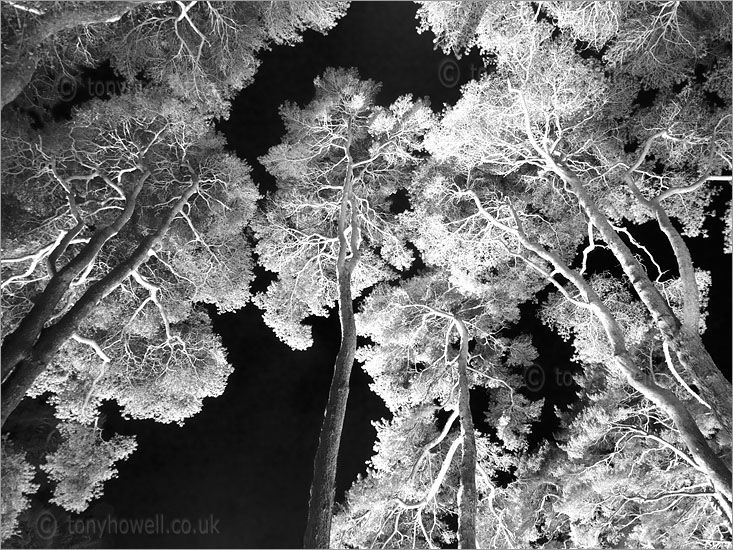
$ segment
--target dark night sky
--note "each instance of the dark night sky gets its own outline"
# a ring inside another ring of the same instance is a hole
[[[259,310],[251,304],[241,312],[214,317],[215,329],[221,336],[235,370],[222,397],[205,401],[204,410],[181,427],[160,425],[149,421],[123,421],[112,414],[106,426],[120,433],[137,435],[139,449],[119,467],[119,477],[105,484],[105,495],[87,514],[103,517],[110,513],[120,518],[143,518],[165,513],[166,518],[188,518],[194,526],[198,518],[218,517],[221,535],[184,536],[116,536],[105,541],[117,547],[300,547],[305,524],[311,471],[339,338],[337,317],[314,320],[314,346],[306,352],[294,352],[281,343],[261,320]],[[377,102],[387,105],[401,95],[429,96],[436,110],[459,99],[460,85],[471,78],[471,69],[481,67],[477,54],[458,61],[462,79],[452,88],[441,85],[439,71],[447,56],[433,49],[432,34],[416,34],[415,5],[411,3],[353,3],[347,14],[327,36],[307,31],[304,42],[294,47],[277,47],[263,55],[255,81],[236,98],[229,120],[218,125],[232,150],[251,164],[255,181],[263,192],[274,189],[274,182],[256,160],[281,139],[284,130],[277,109],[284,101],[308,102],[314,94],[313,79],[329,67],[358,67],[360,75],[383,83]],[[375,432],[370,422],[387,414],[383,404],[368,388],[369,378],[359,367],[354,369],[339,462],[337,498],[341,497],[370,458]],[[261,276],[255,284],[256,291],[264,288],[267,279]]]
[[[160,425],[150,421],[124,421],[110,409],[106,427],[119,433],[137,435],[139,449],[119,467],[119,477],[105,484],[105,494],[84,516],[128,518],[148,518],[163,513],[167,520],[187,518],[194,526],[199,519],[218,518],[219,535],[180,536],[168,535],[107,537],[104,543],[116,547],[249,547],[270,548],[299,547],[304,529],[312,464],[339,338],[336,316],[314,321],[314,346],[306,352],[291,352],[262,322],[259,311],[251,304],[237,314],[213,315],[215,329],[221,336],[235,370],[222,397],[205,401],[204,410],[181,427]],[[430,97],[436,110],[459,99],[460,86],[444,87],[438,75],[447,56],[433,49],[432,34],[417,35],[414,3],[356,2],[327,37],[307,31],[304,42],[294,47],[277,47],[264,55],[254,82],[236,98],[230,120],[218,124],[231,149],[253,166],[253,177],[263,192],[274,189],[274,181],[255,160],[280,141],[283,131],[277,109],[286,99],[304,104],[313,97],[313,79],[330,66],[357,67],[362,76],[384,84],[377,101],[385,106],[404,93]],[[342,496],[370,457],[375,433],[370,423],[387,413],[380,400],[368,390],[368,377],[357,366],[354,370],[339,463],[337,498]],[[729,258],[721,260],[719,239],[695,240],[692,249],[698,265],[713,270],[713,300],[706,341],[718,364],[730,365],[730,318],[731,288]],[[547,369],[568,369],[570,347],[535,320],[530,306],[521,323],[521,330],[533,332],[542,352],[538,362]],[[476,53],[458,61],[462,85],[482,67]],[[557,403],[567,402],[568,392],[549,386],[544,395],[553,395]],[[260,274],[254,289],[261,290],[268,280]],[[723,223],[710,228],[719,235]]]

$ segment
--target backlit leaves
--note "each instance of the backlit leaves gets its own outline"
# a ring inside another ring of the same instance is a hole
[[[0,532],[0,540],[4,541],[17,533],[18,515],[30,506],[30,496],[38,490],[38,484],[33,483],[35,472],[34,468],[26,461],[25,453],[15,447],[7,435],[3,435],[1,448],[2,452],[2,470],[1,474],[2,486],[2,516],[1,520],[2,528]]]
[[[86,509],[91,500],[102,494],[104,482],[118,475],[115,463],[128,457],[136,448],[134,437],[116,436],[107,441],[103,440],[100,431],[96,428],[74,423],[64,423],[59,426],[63,441],[57,450],[47,456],[46,461],[41,467],[56,484],[52,502],[71,512],[79,513]]]

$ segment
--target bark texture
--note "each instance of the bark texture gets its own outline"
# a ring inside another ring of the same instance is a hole
[[[460,486],[458,496],[459,515],[458,520],[458,548],[463,549],[472,549],[477,548],[476,535],[476,517],[477,501],[476,478],[476,446],[474,426],[471,415],[469,385],[467,372],[468,364],[468,332],[462,320],[455,318],[455,322],[460,336],[460,350],[458,358],[459,402],[460,422],[462,442],[462,455],[460,469]]]
[[[340,314],[342,333],[340,348],[335,362],[334,371],[329,393],[328,402],[321,429],[318,447],[314,463],[314,472],[310,493],[309,510],[303,548],[329,548],[338,453],[349,391],[349,382],[356,349],[356,330],[350,293],[352,288],[348,277],[339,285],[341,298],[347,297],[346,301],[340,304]]]
[[[338,299],[341,333],[341,341],[334,367],[334,371],[314,462],[314,470],[310,492],[308,516],[304,540],[304,548],[329,548],[338,455],[349,391],[349,383],[357,345],[357,337],[351,289],[351,276],[358,261],[359,237],[359,224],[353,192],[353,161],[349,152],[350,142],[346,145],[347,169],[342,194],[339,218],[339,252],[337,261]],[[347,227],[350,227],[350,242],[346,238]],[[347,249],[351,249],[351,256],[347,258]]]

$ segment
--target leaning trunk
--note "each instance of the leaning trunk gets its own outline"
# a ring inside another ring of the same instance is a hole
[[[338,298],[341,332],[341,345],[335,361],[334,371],[314,462],[314,471],[311,485],[307,524],[304,539],[304,548],[329,548],[338,455],[349,391],[349,382],[356,351],[357,339],[351,288],[351,276],[358,260],[359,236],[359,225],[352,188],[353,178],[353,164],[349,151],[350,141],[346,145],[347,171],[343,188],[338,226],[339,252],[337,262]],[[351,241],[346,240],[346,231],[349,224],[351,229]],[[347,259],[347,251],[350,247],[351,256]]]
[[[669,339],[668,343],[682,366],[685,378],[695,384],[703,400],[709,404],[717,418],[727,433],[731,434],[731,420],[729,414],[733,405],[731,398],[731,388],[702,343],[699,331],[699,316],[700,298],[692,259],[688,247],[663,208],[656,200],[646,202],[653,210],[660,228],[666,236],[673,250],[678,266],[683,289],[683,321],[681,329]],[[716,414],[721,410],[723,414]]]
[[[731,435],[731,423],[730,414],[733,403],[730,384],[715,364],[700,340],[699,335],[689,335],[690,330],[683,330],[680,322],[664,298],[648,277],[644,269],[588,194],[582,181],[568,169],[551,160],[551,168],[569,185],[589,219],[597,229],[618,261],[642,301],[652,316],[662,336],[673,351],[687,373],[693,373],[703,398],[707,397],[711,402],[712,413],[726,432]]]
[[[636,367],[626,348],[624,334],[613,315],[587,281],[568,265],[556,254],[529,240],[520,227],[513,233],[524,247],[552,265],[555,271],[567,279],[580,292],[586,303],[598,317],[613,348],[614,359],[632,387],[637,390],[656,405],[671,418],[698,469],[706,475],[716,491],[728,502],[732,502],[731,469],[711,448],[690,413],[673,392],[656,384],[654,380]],[[679,333],[679,322],[657,290],[650,282],[643,269],[597,207],[591,200],[579,179],[568,170],[558,165],[552,157],[545,155],[548,166],[566,181],[576,195],[581,206],[616,256],[641,298],[652,314],[664,338],[668,338],[670,330],[676,329]],[[483,209],[483,214],[492,224],[506,228]],[[551,274],[546,273],[548,280],[556,283]],[[544,153],[540,147],[533,143],[538,152]],[[531,137],[531,128],[528,133]]]
[[[144,263],[149,257],[149,253],[159,242],[168,231],[173,221],[180,213],[183,207],[198,190],[198,178],[194,178],[192,185],[182,195],[154,234],[144,239],[126,260],[116,266],[100,280],[91,286],[61,319],[54,324],[43,329],[27,356],[16,365],[2,385],[2,399],[0,403],[0,426],[4,425],[7,419],[19,404],[35,381],[44,371],[48,364],[69,338],[76,332],[82,321],[88,317],[103,299]]]
[[[125,208],[111,224],[97,231],[79,253],[57,272],[52,272],[52,277],[39,297],[35,300],[35,304],[13,332],[5,338],[2,344],[2,357],[0,361],[3,385],[17,365],[29,357],[44,327],[52,317],[57,306],[77,276],[85,270],[97,257],[103,246],[125,226],[132,216],[138,196],[150,174],[146,169],[126,199]],[[51,254],[52,259],[61,254],[67,245],[65,238]],[[51,260],[50,269],[55,270],[55,260]]]
[[[693,418],[680,399],[671,391],[656,384],[655,380],[636,367],[626,347],[623,331],[611,312],[592,288],[577,272],[566,265],[558,255],[529,240],[523,232],[518,231],[517,235],[522,245],[552,265],[556,271],[563,276],[580,291],[583,297],[601,322],[612,347],[615,361],[631,386],[656,405],[671,418],[698,469],[706,475],[717,492],[721,494],[726,501],[731,502],[733,496],[731,484],[731,469],[711,448]]]
[[[615,360],[631,385],[661,409],[672,420],[698,469],[706,475],[714,489],[730,503],[733,499],[733,494],[731,486],[731,469],[711,448],[689,412],[681,401],[671,391],[659,386],[645,374],[636,368],[627,351],[624,349],[619,352],[615,350]]]
[[[462,457],[460,469],[460,486],[458,494],[458,506],[459,510],[458,525],[458,547],[462,549],[472,549],[477,548],[476,537],[476,516],[477,502],[476,479],[476,445],[474,427],[471,413],[469,387],[467,372],[468,362],[468,333],[464,324],[459,318],[455,320],[460,336],[460,353],[458,359],[459,407],[462,444]]]
[[[699,330],[700,311],[700,295],[691,254],[679,231],[675,228],[666,212],[657,198],[647,201],[630,178],[628,182],[635,197],[653,211],[660,228],[666,236],[673,250],[678,266],[683,289],[683,307],[682,326],[679,334],[669,343],[681,364],[686,378],[694,382],[703,399],[712,409],[722,426],[730,435],[731,431],[730,417],[726,413],[731,411],[731,392],[729,386],[702,343]],[[717,506],[727,519],[729,525],[733,525],[733,512],[730,500],[724,496],[722,490],[717,490],[714,496]],[[722,415],[716,414],[720,410],[724,411]]]

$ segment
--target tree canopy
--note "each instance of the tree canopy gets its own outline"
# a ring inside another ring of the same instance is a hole
[[[568,541],[577,546],[629,544],[725,544],[730,536],[730,385],[702,345],[709,274],[695,268],[685,238],[704,234],[706,221],[717,214],[709,207],[718,182],[731,181],[729,93],[712,91],[719,81],[729,78],[730,9],[720,3],[551,3],[536,6],[525,3],[481,2],[469,3],[423,3],[418,11],[420,31],[433,30],[437,47],[459,54],[478,46],[489,66],[481,78],[464,86],[461,98],[426,136],[426,147],[436,165],[409,189],[413,211],[403,216],[419,232],[416,241],[424,261],[438,264],[456,287],[480,296],[484,282],[502,265],[524,266],[538,276],[499,276],[515,307],[549,282],[555,290],[541,307],[542,320],[572,342],[586,374],[578,380],[584,388],[574,409],[563,414],[559,447],[533,449],[514,462],[513,480],[491,491],[492,506],[477,523],[478,546],[511,546]],[[405,517],[397,499],[401,490],[389,472],[421,462],[420,444],[408,451],[409,457],[380,470],[385,455],[404,449],[390,431],[379,429],[373,472],[355,484],[334,540],[354,546],[437,546],[442,531],[434,529],[451,516],[443,495],[426,526],[421,512]],[[368,355],[377,391],[399,411],[414,398],[407,374],[413,369],[402,354],[377,362]],[[634,229],[645,222],[655,223],[673,251],[673,266]],[[617,270],[600,272],[592,259],[605,249],[617,260]],[[416,350],[413,355],[419,381],[431,367]],[[534,518],[510,506],[511,499],[537,507]],[[391,424],[402,435],[413,431],[401,416]],[[702,14],[721,13],[712,26],[699,27]],[[444,433],[444,466],[456,451]],[[400,297],[381,304],[382,314],[400,307]],[[402,332],[391,325],[383,333],[400,341]],[[382,369],[400,376],[391,384],[384,383]],[[652,101],[640,102],[640,93],[652,87]],[[402,336],[405,344],[423,331],[414,329]],[[498,431],[506,421],[499,417],[492,424]],[[500,300],[500,312],[513,308]]]
[[[27,103],[39,105],[53,103],[58,92],[73,92],[81,68],[93,67],[106,60],[127,82],[129,88],[138,79],[166,85],[174,96],[187,101],[189,105],[206,113],[227,117],[232,96],[251,82],[259,64],[257,54],[275,44],[297,44],[307,28],[326,33],[345,13],[348,2],[317,1],[268,3],[256,2],[98,2],[7,2],[3,4],[3,42],[9,50],[4,58],[3,106],[20,96]]]
[[[55,408],[62,440],[41,466],[56,484],[54,502],[75,513],[85,509],[115,471],[113,464],[127,457],[136,447],[130,438],[101,439],[99,409],[103,401],[116,400],[125,416],[180,424],[201,410],[204,398],[221,395],[232,370],[203,305],[214,304],[220,312],[240,309],[249,301],[253,262],[245,230],[259,197],[247,165],[225,150],[225,139],[213,129],[212,116],[226,116],[233,93],[250,83],[259,63],[255,55],[273,44],[295,44],[307,28],[326,33],[345,12],[345,3],[309,2],[299,4],[143,2],[3,2],[3,64],[2,269],[2,418],[3,424],[25,396],[47,396]],[[81,71],[108,61],[126,85],[110,99],[94,99],[75,108],[68,120],[54,120],[51,108],[60,101],[71,101]],[[11,535],[25,495],[34,487],[26,470],[18,469],[17,493],[4,517],[3,540]],[[32,122],[24,113],[41,111],[41,117]]]
[[[239,311],[252,300],[275,335],[295,352],[313,346],[312,318],[338,314],[340,340],[313,468],[304,547],[649,547],[724,548],[733,536],[730,383],[703,343],[713,277],[697,263],[692,238],[705,238],[721,215],[716,206],[732,179],[730,4],[723,2],[417,2],[417,31],[433,33],[435,47],[457,57],[478,49],[484,69],[462,88],[459,101],[441,110],[409,94],[381,106],[378,82],[362,78],[356,68],[329,68],[315,79],[312,100],[279,107],[285,135],[258,160],[276,182],[276,190],[262,198],[247,164],[230,151],[213,120],[227,118],[235,95],[255,78],[259,54],[273,45],[295,45],[307,29],[326,34],[346,12],[346,2],[3,2],[2,6],[2,365],[2,425],[26,396],[45,398],[56,415],[40,452],[2,435],[2,540],[12,537],[33,493],[50,481],[54,503],[72,513],[83,512],[137,447],[134,437],[105,433],[102,404],[116,401],[123,417],[181,424],[201,411],[205,398],[221,395],[233,370],[209,314]],[[335,479],[353,364],[365,370],[390,414],[375,423],[374,454],[341,503],[335,503]],[[572,346],[575,395],[567,408],[534,391],[546,381],[536,335],[523,330],[529,315]],[[105,62],[127,86],[111,97],[80,101],[66,118],[53,116],[62,84]],[[251,295],[256,265],[271,276],[267,289]],[[732,248],[728,218],[726,251]]]

